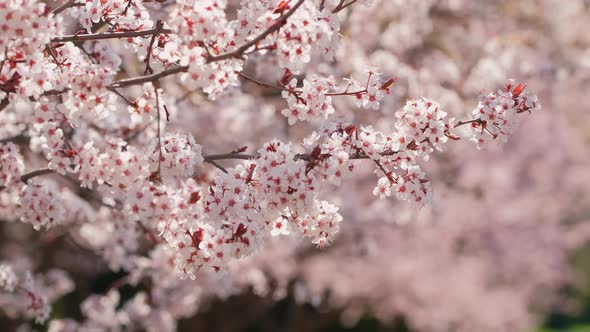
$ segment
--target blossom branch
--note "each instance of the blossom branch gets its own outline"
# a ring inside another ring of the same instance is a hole
[[[232,58],[237,58],[242,57],[244,52],[248,50],[250,47],[254,46],[259,42],[265,39],[269,35],[280,30],[286,23],[288,18],[295,13],[296,10],[303,4],[305,0],[299,0],[292,8],[276,20],[274,24],[269,28],[255,38],[246,43],[239,47],[235,50],[227,53],[216,56],[210,57],[207,62],[212,62],[224,60]]]
[[[289,17],[302,5],[305,0],[300,0],[287,12],[278,19],[277,19],[276,23],[255,38],[239,47],[235,50],[227,53],[215,56],[210,55],[207,59],[208,63],[234,58],[242,56],[244,52],[271,34],[279,30],[286,22]],[[157,73],[138,77],[120,80],[115,82],[110,85],[111,88],[116,88],[142,84],[144,83],[153,82],[161,78],[188,71],[189,66],[178,66],[173,68],[167,69]],[[167,28],[159,32],[157,28],[149,30],[134,33],[141,33],[140,35],[151,35],[155,33],[167,33]],[[131,37],[138,35],[133,35],[133,32],[123,32],[126,33],[132,33]],[[121,35],[121,37],[129,37],[129,35],[125,36]],[[116,38],[111,36],[110,38]]]

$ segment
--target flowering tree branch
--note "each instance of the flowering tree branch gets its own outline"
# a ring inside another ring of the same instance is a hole
[[[269,237],[296,234],[323,248],[336,239],[343,218],[337,206],[324,199],[326,186],[339,186],[362,167],[375,176],[370,192],[380,199],[388,197],[424,206],[432,197],[432,184],[421,164],[450,140],[466,139],[480,148],[496,140],[507,141],[518,119],[541,108],[536,97],[521,84],[509,83],[502,89],[480,96],[469,120],[456,122],[438,103],[426,98],[411,99],[394,112],[379,112],[362,118],[382,117],[379,129],[343,121],[353,116],[340,108],[335,98],[346,98],[351,109],[381,111],[383,102],[394,90],[396,79],[379,73],[377,69],[344,64],[339,45],[354,46],[354,39],[340,43],[346,16],[335,14],[361,1],[285,0],[243,1],[233,14],[225,1],[213,0],[164,2],[156,20],[143,0],[67,1],[51,12],[42,1],[6,0],[9,5],[0,7],[4,37],[0,43],[0,108],[3,112],[0,145],[0,219],[18,219],[37,230],[60,229],[103,258],[111,271],[123,270],[137,280],[150,277],[151,270],[174,283],[172,275],[195,279],[197,274],[225,270],[232,260],[245,257],[264,247]],[[240,79],[281,92],[283,109],[279,112],[258,112],[266,115],[250,119],[248,128],[223,129],[224,135],[212,135],[212,130],[230,122],[224,117],[249,116],[252,105],[276,109],[276,97],[270,103],[255,94],[244,99]],[[291,124],[313,121],[313,129],[299,143],[266,136],[275,122]],[[222,154],[203,154],[208,146],[227,146],[253,132],[265,140],[255,152],[245,147]],[[216,112],[193,112],[190,103],[180,103],[189,91],[202,93]],[[35,300],[32,316],[43,322],[48,317],[47,307],[31,286],[23,294]],[[114,297],[98,301],[103,308],[112,305],[114,313],[145,302],[140,301],[118,306],[116,286],[108,292]],[[143,76],[130,77],[126,70],[140,66]],[[63,35],[70,26],[79,26],[84,33]],[[47,167],[25,173],[45,157]],[[9,273],[1,272],[0,288],[6,288]],[[37,181],[31,179],[53,173],[64,175]],[[147,287],[164,287],[159,280],[152,280]],[[173,84],[164,78],[181,73]],[[245,68],[261,76],[257,78],[244,73]],[[83,309],[90,312],[93,300],[89,300]],[[68,8],[70,15],[55,17]],[[462,125],[461,137],[453,131]],[[337,76],[350,71],[350,78]],[[119,315],[132,321],[133,315]],[[105,26],[109,32],[98,33]]]
[[[214,62],[228,59],[233,58],[238,58],[243,56],[244,52],[250,48],[266,38],[266,37],[279,30],[287,23],[287,19],[295,13],[295,11],[307,0],[300,0],[292,7],[286,12],[278,19],[274,22],[272,26],[256,37],[248,42],[247,42],[233,51],[226,53],[210,57],[207,62]]]

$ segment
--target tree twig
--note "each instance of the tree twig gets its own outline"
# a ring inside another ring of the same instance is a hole
[[[76,42],[81,42],[93,40],[115,39],[120,38],[126,38],[147,36],[151,36],[159,34],[170,34],[174,32],[170,29],[166,29],[162,26],[158,25],[154,28],[146,30],[132,31],[114,32],[110,32],[90,34],[82,34],[68,35],[51,39],[51,43]]]
[[[71,7],[76,6],[81,6],[84,4],[76,4],[76,0],[68,0],[68,1],[57,7],[50,12],[55,15],[56,15],[62,12]]]

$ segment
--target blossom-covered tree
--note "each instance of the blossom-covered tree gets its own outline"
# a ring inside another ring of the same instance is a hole
[[[539,132],[518,132],[515,140],[509,136],[521,126],[551,127],[555,121],[539,111],[542,105],[525,82],[508,80],[512,66],[531,64],[491,41],[489,56],[460,54],[456,58],[470,68],[463,74],[451,54],[478,47],[430,50],[437,19],[476,20],[480,7],[467,1],[265,0],[181,0],[173,1],[107,0],[73,0],[50,4],[40,1],[0,0],[0,216],[18,237],[0,268],[0,302],[6,315],[46,322],[52,302],[81,284],[67,277],[69,268],[92,271],[93,262],[102,262],[100,269],[125,273],[105,294],[92,294],[79,305],[85,320],[53,319],[48,323],[51,331],[146,329],[157,331],[175,330],[177,319],[193,315],[207,298],[227,296],[252,285],[263,295],[274,279],[276,297],[283,297],[293,279],[298,300],[318,304],[324,301],[343,310],[343,319],[353,322],[367,311],[385,320],[401,312],[408,315],[413,327],[430,331],[503,331],[507,326],[526,327],[530,318],[523,314],[533,293],[546,284],[557,288],[564,283],[562,273],[541,273],[517,295],[494,291],[490,307],[512,302],[502,322],[460,321],[458,309],[429,320],[433,309],[412,307],[414,300],[442,296],[426,280],[423,288],[404,279],[420,274],[437,277],[437,263],[451,265],[457,258],[455,251],[466,252],[457,270],[440,276],[451,286],[464,273],[470,279],[468,296],[485,296],[481,280],[503,283],[523,268],[517,258],[507,261],[503,270],[492,275],[486,262],[503,255],[487,251],[487,241],[504,251],[504,243],[522,241],[521,234],[563,250],[546,250],[542,244],[524,245],[523,251],[546,255],[557,269],[564,269],[566,244],[557,239],[564,231],[554,223],[510,227],[511,199],[492,191],[492,199],[480,200],[482,188],[511,182],[483,167],[509,167],[506,160],[526,150],[545,164],[553,162],[531,152],[568,138],[541,140]],[[411,225],[400,233],[385,221],[392,211],[418,212],[425,219],[498,218],[498,225],[445,222],[429,228]],[[29,257],[56,243],[81,253],[80,263],[58,263],[60,270]],[[369,272],[387,289],[408,288],[407,294],[382,299],[383,293],[369,287],[355,287],[338,295],[339,287],[362,277]],[[416,255],[432,255],[431,263],[408,266],[384,259],[393,251],[398,256],[410,250]],[[142,290],[129,301],[122,302],[118,289],[127,283]],[[293,251],[303,251],[300,239],[317,247],[298,263]],[[371,258],[353,255],[355,263],[342,267],[340,257],[358,249]],[[566,150],[554,160],[556,171],[565,172],[557,162],[576,154]],[[471,151],[508,142],[502,152]],[[478,213],[462,215],[462,204],[482,207]],[[464,238],[466,229],[481,235],[481,241]],[[369,306],[347,303],[355,297],[367,299]],[[459,298],[457,308],[472,309],[467,299]],[[335,292],[334,298],[321,299],[324,288]],[[544,131],[568,135],[560,126]],[[543,265],[530,263],[529,270],[543,270]],[[553,211],[546,219],[557,219],[562,211]],[[531,196],[542,202],[546,195]],[[525,174],[512,181],[526,181]],[[525,215],[528,221],[541,215]]]

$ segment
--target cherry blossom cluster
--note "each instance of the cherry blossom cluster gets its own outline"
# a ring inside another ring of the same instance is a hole
[[[50,228],[63,221],[64,215],[64,209],[63,202],[60,201],[60,195],[52,191],[41,184],[37,184],[35,180],[31,180],[29,184],[25,185],[21,190],[19,196],[19,214],[22,222],[29,223],[38,231],[41,227]]]
[[[14,291],[18,283],[18,278],[13,270],[12,266],[2,263],[4,264],[0,264],[0,288],[1,290],[10,292]]]
[[[279,82],[288,81],[288,83],[277,87],[282,90],[282,95],[286,100],[288,104],[288,108],[283,110],[282,114],[287,117],[289,125],[293,125],[298,121],[308,121],[312,119],[324,117],[326,120],[329,115],[335,112],[332,102],[333,96],[352,96],[355,100],[355,104],[361,108],[378,110],[380,107],[380,103],[384,96],[390,93],[390,89],[395,82],[395,77],[382,82],[381,74],[369,70],[367,80],[363,88],[356,80],[351,79],[347,79],[347,85],[344,91],[340,92],[335,92],[336,86],[335,81],[333,77],[324,78],[317,75],[311,75],[307,78],[303,79],[303,85],[301,89],[297,89],[298,82],[296,78],[292,78],[293,73],[287,68],[283,77]]]
[[[79,22],[88,32],[92,32],[92,27],[96,24],[106,21],[113,25],[116,30],[134,30],[152,27],[153,23],[145,7],[143,6],[142,1],[132,0],[115,0],[103,1],[85,0],[83,9],[79,11]]]
[[[13,184],[19,181],[22,174],[24,170],[24,165],[22,157],[20,154],[18,146],[12,143],[7,143],[5,144],[0,144],[0,187],[5,187]]]
[[[441,150],[442,144],[448,141],[448,137],[457,138],[450,131],[453,120],[446,120],[447,113],[441,110],[440,106],[435,102],[423,98],[421,99],[408,101],[401,111],[396,113],[395,131],[392,136],[386,138],[388,153],[377,155],[379,164],[383,168],[384,176],[379,179],[378,184],[373,193],[382,197],[389,197],[394,193],[397,199],[420,203],[428,202],[432,195],[431,185],[424,172],[417,162],[418,157],[428,161],[430,155],[435,149]]]
[[[2,262],[0,265],[0,303],[9,310],[6,313],[10,316],[15,316],[22,315],[34,320],[38,323],[43,323],[48,319],[51,311],[51,302],[73,289],[73,283],[69,278],[65,272],[55,269],[48,271],[46,274],[33,276],[29,271],[20,271],[21,269],[7,262]]]
[[[96,213],[93,222],[82,225],[79,233],[81,238],[96,252],[104,259],[112,270],[120,270],[118,269],[132,270],[134,266],[132,261],[133,255],[138,249],[140,245],[141,231],[139,223],[141,221],[127,222],[127,214],[109,209],[103,208]]]
[[[238,77],[236,73],[242,70],[243,61],[238,59],[230,59],[219,61],[210,61],[211,55],[229,51],[236,46],[233,35],[227,32],[228,21],[225,14],[226,0],[214,0],[200,1],[186,0],[179,1],[175,9],[170,15],[169,24],[177,33],[180,40],[167,42],[165,46],[167,56],[174,57],[175,53],[182,54],[179,64],[188,66],[188,72],[182,77],[185,84],[190,90],[201,89],[214,99],[223,93],[226,88],[238,85]]]
[[[332,102],[332,97],[325,95],[334,88],[333,78],[323,78],[314,75],[303,80],[303,88],[299,91],[295,91],[297,88],[297,79],[293,77],[285,87],[287,89],[281,93],[288,103],[288,108],[282,111],[282,114],[286,116],[290,125],[292,125],[298,121],[307,121],[314,118],[321,117],[327,118],[331,114],[335,112]]]
[[[491,141],[497,139],[503,142],[506,142],[511,133],[516,120],[516,115],[520,113],[538,111],[541,107],[536,96],[530,95],[522,84],[515,86],[509,82],[503,90],[499,90],[495,93],[485,94],[481,96],[477,108],[472,111],[475,121],[472,122],[473,134],[471,140],[477,144],[478,148],[485,146]]]
[[[340,22],[338,17],[332,13],[333,1],[304,1],[286,24],[276,20],[299,4],[295,1],[284,1],[280,0],[264,1],[253,1],[243,0],[241,8],[238,12],[238,20],[232,22],[236,28],[236,40],[241,42],[258,35],[263,31],[277,24],[284,24],[283,28],[279,31],[278,36],[270,36],[259,42],[256,48],[268,50],[277,54],[280,66],[297,73],[314,57],[332,58],[337,47],[339,39]],[[324,3],[323,9],[320,4]]]
[[[205,48],[197,46],[188,49],[184,52],[185,56],[180,60],[180,64],[188,66],[188,71],[183,76],[183,81],[188,89],[201,89],[208,94],[211,99],[215,99],[223,93],[229,86],[238,86],[238,72],[242,71],[243,61],[234,59],[212,62],[208,62],[209,54]]]
[[[260,157],[230,169],[225,174],[215,177],[213,185],[204,191],[190,183],[185,184],[190,190],[183,189],[184,193],[181,197],[189,197],[188,201],[166,205],[170,208],[168,214],[176,217],[164,217],[159,226],[164,237],[173,249],[177,250],[176,265],[179,270],[193,279],[196,272],[203,269],[217,271],[224,267],[233,259],[247,256],[260,247],[267,237],[298,232],[312,239],[312,243],[325,247],[338,231],[338,224],[342,219],[333,205],[317,200],[317,193],[321,184],[319,176],[307,176],[309,171],[305,161],[296,159],[296,154],[291,146],[275,139],[258,151]],[[153,205],[157,210],[158,204]]]
[[[144,122],[148,122],[158,116],[158,111],[156,107],[156,93],[160,94],[163,92],[160,88],[157,92],[153,85],[154,84],[146,83],[142,85],[142,95],[133,102],[134,103],[127,108],[131,114],[133,119],[138,119],[134,121],[132,121],[142,125]]]
[[[203,163],[202,150],[201,146],[196,143],[192,135],[167,133],[161,137],[161,142],[156,142],[150,150],[152,154],[150,158],[150,171],[155,172],[159,170],[162,177],[173,177],[186,178],[191,176],[194,172],[195,168]]]
[[[8,0],[0,3],[0,16],[3,20],[0,24],[0,30],[2,34],[0,41],[0,100],[8,98],[10,94],[18,94],[24,96],[39,96],[42,92],[51,88],[51,78],[47,78],[46,71],[50,72],[55,65],[43,54],[45,45],[58,33],[57,26],[60,20],[49,13],[49,8],[44,4],[36,1]]]
[[[220,34],[224,32],[228,23],[225,10],[227,5],[227,0],[206,0],[202,1],[188,0],[177,1],[177,5],[175,9],[171,14],[171,19],[168,23],[174,28],[180,37],[187,43],[198,40],[204,41],[207,40],[212,40]]]
[[[361,107],[365,109],[379,110],[381,100],[387,95],[391,93],[390,90],[396,80],[395,78],[390,78],[384,81],[381,76],[381,74],[376,72],[373,70],[369,70],[367,74],[368,77],[364,86],[355,80],[349,78],[345,91],[337,95],[350,95],[355,97],[355,103],[357,107]]]

